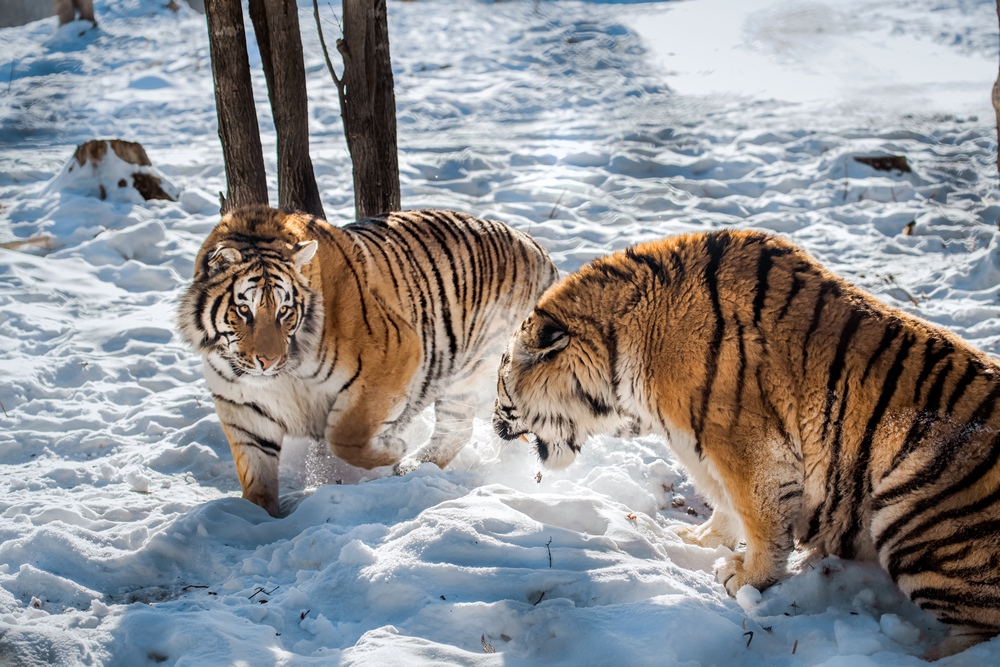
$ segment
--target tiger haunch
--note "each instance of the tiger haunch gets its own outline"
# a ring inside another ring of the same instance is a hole
[[[261,206],[242,208],[226,215],[205,241],[196,260],[194,282],[182,298],[177,321],[183,337],[204,356],[205,377],[231,448],[245,497],[275,515],[278,511],[278,460],[285,435],[326,440],[334,454],[351,464],[367,468],[395,464],[403,473],[429,460],[444,468],[470,438],[476,409],[488,406],[493,380],[493,360],[540,294],[559,275],[546,254],[531,238],[501,223],[447,211],[410,211],[387,214],[337,228],[320,219]],[[412,418],[433,402],[437,424],[429,442],[406,456],[406,444],[398,437]]]
[[[664,436],[715,509],[708,523],[679,531],[686,540],[706,546],[747,544],[745,551],[729,557],[716,574],[733,596],[746,583],[761,589],[783,577],[793,543],[822,554],[878,561],[912,600],[951,627],[950,636],[932,651],[932,658],[955,653],[1000,631],[1000,365],[952,333],[883,303],[826,270],[802,250],[778,237],[745,230],[685,235],[639,246],[597,260],[550,288],[512,338],[501,362],[493,423],[501,437],[535,433],[540,458],[549,465],[569,465],[589,434],[609,433],[628,424]]]

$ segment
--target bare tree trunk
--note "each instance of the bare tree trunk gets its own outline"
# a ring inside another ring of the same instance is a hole
[[[321,217],[325,216],[309,153],[308,119],[308,104],[301,37],[295,0],[250,0],[249,6],[263,65],[277,136],[279,206],[301,211]]]
[[[994,108],[997,124],[998,146],[998,158],[997,156],[998,171],[1000,171],[1000,73],[998,73],[998,77],[992,89],[992,104]],[[1000,21],[1000,0],[997,0],[997,5],[998,21]]]
[[[59,23],[62,25],[76,20],[76,15],[79,14],[79,20],[88,20],[96,25],[96,21],[93,6],[93,0],[55,0],[55,5],[56,13],[59,17]]]
[[[223,149],[227,181],[227,194],[224,198],[220,195],[222,213],[247,204],[268,204],[266,175],[253,95],[241,4],[240,0],[206,0],[205,7],[209,30],[210,48],[219,126],[219,134]]]
[[[337,80],[341,101],[341,108],[348,148],[352,158],[356,212],[358,219],[401,209],[397,150],[395,104],[389,46],[385,0],[343,0],[344,36],[336,45],[344,60],[344,75],[342,81]]]

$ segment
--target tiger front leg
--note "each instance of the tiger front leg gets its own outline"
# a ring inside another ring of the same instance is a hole
[[[229,442],[243,492],[243,498],[263,508],[273,517],[277,517],[279,513],[279,482],[278,478],[280,445],[265,438],[224,423],[223,427]]]
[[[741,540],[742,531],[739,519],[732,512],[717,504],[710,518],[702,524],[673,526],[672,529],[684,542],[708,548],[714,548],[721,545],[735,550]]]
[[[792,521],[800,512],[802,497],[802,478],[801,465],[789,452],[791,447],[775,438],[743,447],[736,443],[725,446],[721,455],[708,454],[710,458],[714,457],[733,510],[738,517],[746,547],[745,551],[728,556],[716,570],[716,577],[733,597],[746,584],[762,590],[781,579],[787,572],[787,558],[793,548]]]
[[[328,418],[326,438],[333,454],[352,465],[367,469],[395,464],[404,456],[406,444],[396,433],[394,418],[399,416],[405,406],[403,396],[387,396],[381,392],[362,392],[357,395],[345,410],[332,410]]]

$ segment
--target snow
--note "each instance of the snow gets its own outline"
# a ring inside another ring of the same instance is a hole
[[[0,349],[0,664],[214,664],[915,665],[942,633],[942,625],[907,601],[876,566],[834,559],[791,563],[800,573],[762,592],[745,587],[733,601],[711,575],[714,563],[728,551],[684,545],[670,525],[704,521],[709,512],[662,440],[595,437],[566,471],[543,471],[525,444],[499,442],[485,422],[447,472],[428,464],[401,479],[350,468],[308,441],[286,441],[281,474],[283,519],[241,500],[235,470],[201,374],[201,360],[178,338],[172,319],[198,247],[217,220],[217,193],[225,188],[203,16],[153,0],[97,0],[98,31],[78,22],[56,29],[52,19],[1,31],[0,77],[10,79],[0,121]],[[737,226],[785,233],[836,271],[887,301],[947,327],[991,353],[1000,351],[1000,248],[995,135],[989,96],[999,54],[994,3],[968,0],[817,1],[727,0],[639,3],[419,1],[389,3],[404,206],[450,207],[506,221],[538,238],[565,272],[615,248],[681,231]],[[353,211],[350,169],[336,99],[304,1],[300,3],[309,81],[312,157],[328,217],[347,222]],[[62,173],[78,143],[112,136],[142,143],[159,173],[179,194],[177,202],[94,197],[89,186]],[[273,198],[276,147],[258,56],[250,46]],[[944,665],[998,664],[1000,639],[942,661]],[[912,173],[878,171],[852,158],[905,154]],[[335,34],[339,5],[322,5],[327,38]],[[414,444],[430,430],[420,422]]]

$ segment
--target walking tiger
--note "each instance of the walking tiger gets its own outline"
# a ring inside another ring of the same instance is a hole
[[[194,281],[181,299],[177,322],[184,338],[203,355],[206,380],[232,451],[245,498],[278,515],[278,460],[285,435],[325,440],[338,458],[365,468],[395,464],[401,474],[429,460],[444,468],[471,437],[473,417],[479,406],[488,411],[495,362],[515,327],[559,274],[543,249],[526,235],[498,222],[447,211],[411,211],[386,214],[338,228],[318,218],[259,206],[239,209],[226,215],[206,239],[196,259]],[[429,442],[404,458],[406,443],[398,436],[412,418],[433,402],[437,424]]]
[[[609,433],[625,424],[665,437],[715,511],[704,525],[679,530],[684,540],[706,546],[747,547],[726,559],[715,574],[732,596],[746,584],[762,589],[783,576],[793,543],[817,553],[879,562],[911,600],[950,626],[949,636],[930,651],[932,659],[958,652],[1000,632],[1000,371],[997,361],[946,330],[883,303],[831,273],[803,251],[782,238],[751,231],[716,231],[675,237],[634,247],[595,261],[549,288],[513,337],[501,361],[493,426],[504,439],[534,433],[540,459],[551,468],[570,464],[589,434]]]

